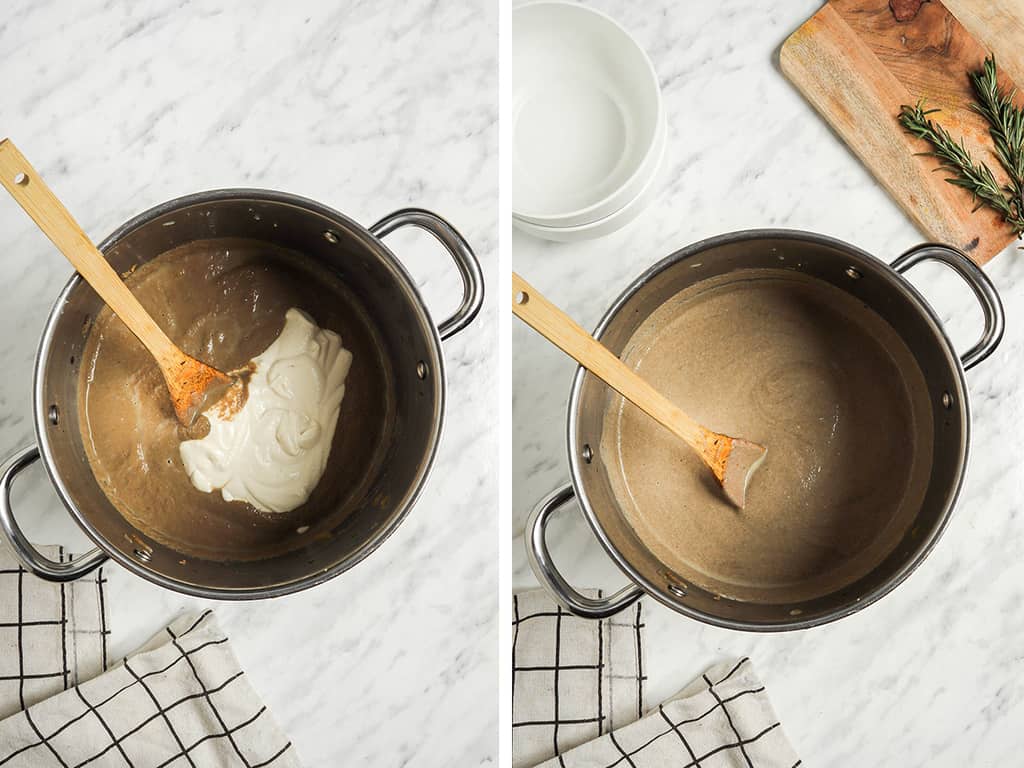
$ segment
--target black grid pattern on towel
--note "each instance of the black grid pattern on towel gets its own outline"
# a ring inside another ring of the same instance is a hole
[[[73,687],[83,706],[81,713],[44,732],[33,716],[34,707],[14,716],[24,718],[37,738],[8,751],[0,743],[0,768],[36,764],[32,756],[46,752],[63,768],[113,765],[137,768],[144,764],[148,768],[165,768],[187,764],[194,767],[202,764],[194,759],[196,750],[211,741],[222,739],[230,743],[234,760],[229,764],[245,768],[265,768],[274,764],[292,748],[290,741],[256,763],[236,741],[238,734],[258,721],[268,710],[256,700],[252,711],[229,725],[226,717],[215,704],[214,695],[227,691],[244,676],[242,669],[212,687],[202,678],[197,661],[212,649],[229,641],[223,636],[189,647],[188,638],[213,613],[207,610],[185,630],[176,635],[169,626],[166,631],[177,653],[165,666],[140,674],[132,667],[131,659],[127,659],[107,675],[124,673],[123,684],[101,698],[93,699],[87,683]],[[188,737],[173,723],[183,705],[201,700],[205,703],[205,709],[216,721],[218,727],[198,737]],[[153,686],[182,664],[188,665],[195,689],[170,701],[160,701]],[[61,744],[82,743],[79,729],[90,728],[90,740],[96,741],[96,724],[106,733],[103,744],[93,753],[83,757],[77,749],[73,759],[64,754]],[[153,755],[154,734],[151,727],[159,727],[175,746],[165,754]],[[108,714],[119,702],[132,701],[132,724],[124,723],[123,710],[116,725]],[[145,762],[141,763],[133,755],[145,754]],[[144,700],[151,706],[139,706]]]
[[[779,722],[773,715],[769,722],[757,722],[757,728],[745,733],[737,724],[737,709],[746,701],[765,693],[762,685],[726,693],[719,690],[740,670],[750,663],[748,658],[743,658],[716,681],[702,675],[709,704],[699,713],[673,719],[671,714],[673,702],[661,705],[645,719],[574,751],[570,751],[544,765],[572,768],[577,765],[589,768],[660,768],[666,764],[681,768],[704,768],[728,765],[755,768],[768,764],[780,765],[774,751],[769,758],[761,758],[753,752],[754,747],[773,735],[777,737],[787,753],[792,751],[781,732]],[[785,763],[786,768],[798,768],[803,762],[799,759]],[[713,737],[727,732],[730,738],[716,741]],[[724,718],[722,722],[711,724],[716,715]]]
[[[611,618],[598,621],[578,618],[535,593],[513,594],[513,718],[514,740],[519,742],[517,754],[525,742],[547,741],[548,746],[542,755],[532,746],[521,750],[544,759],[642,716],[645,675],[643,664],[643,608],[639,602]],[[538,655],[538,643],[550,651],[549,655]]]
[[[16,664],[14,656],[0,662],[0,685],[9,686],[22,710],[42,697],[66,690],[76,681],[79,672],[76,653],[78,640],[88,635],[96,635],[102,658],[102,669],[106,669],[109,631],[106,620],[104,591],[107,581],[101,569],[71,584],[66,583],[54,584],[42,581],[0,551],[0,594],[15,595],[13,609],[0,616],[0,646],[16,647]],[[82,599],[93,586],[96,591],[98,602],[98,616],[91,616],[93,606],[83,606],[76,621],[73,594]],[[56,553],[60,562],[71,562],[74,556],[59,547]],[[95,625],[87,627],[80,618],[86,612]]]
[[[95,584],[99,608],[98,613],[99,625],[98,629],[83,628],[79,625],[72,630],[77,634],[98,634],[100,639],[101,667],[104,671],[108,669],[108,640],[110,633],[107,621],[106,588],[107,581],[102,566],[91,575],[78,579],[72,584],[64,582],[59,583],[61,598],[61,620],[65,629],[62,639],[62,654],[64,658],[64,690],[68,689],[71,681],[67,659],[68,645],[72,640],[68,635],[70,603],[68,593],[72,590],[80,590],[84,585]],[[75,556],[70,553],[66,553],[64,547],[60,546],[58,550],[59,563],[72,562]]]

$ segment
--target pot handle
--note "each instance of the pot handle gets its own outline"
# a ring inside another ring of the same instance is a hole
[[[570,586],[553,564],[548,549],[546,539],[546,527],[551,517],[575,497],[574,488],[570,485],[552,492],[534,508],[527,526],[529,537],[527,541],[527,555],[534,573],[558,602],[575,615],[590,619],[604,619],[622,610],[638,600],[644,593],[643,587],[633,584],[625,587],[610,596],[601,598],[591,598],[583,595]]]
[[[899,273],[904,274],[915,265],[925,261],[933,261],[946,265],[958,274],[970,287],[978,300],[984,314],[985,328],[980,340],[961,357],[963,369],[968,370],[984,360],[996,349],[1002,339],[1005,323],[1005,316],[1001,300],[993,284],[985,272],[964,254],[953,247],[937,244],[923,244],[903,253],[890,266]]]
[[[464,292],[461,304],[452,316],[439,324],[438,331],[442,340],[446,340],[469,325],[481,309],[483,298],[483,279],[480,265],[470,246],[458,231],[445,219],[425,209],[407,208],[392,213],[371,226],[368,230],[375,236],[381,238],[402,227],[415,226],[433,235],[448,251],[454,260],[463,280]]]
[[[39,458],[38,446],[32,445],[18,451],[0,466],[0,526],[17,558],[28,571],[45,580],[61,582],[73,581],[87,574],[104,563],[108,559],[101,549],[96,548],[73,562],[57,562],[46,557],[33,547],[19,527],[14,518],[11,506],[11,490],[14,480],[19,473]]]

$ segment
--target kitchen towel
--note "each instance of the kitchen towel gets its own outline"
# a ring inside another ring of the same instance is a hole
[[[99,674],[106,668],[108,629],[104,591],[106,581],[101,568],[77,581],[63,584],[44,581],[26,571],[6,546],[0,545],[0,718],[4,718]],[[63,562],[72,558],[61,546],[39,547],[46,557]]]
[[[68,768],[78,766],[133,768],[299,768],[295,752],[248,682],[211,611],[177,620],[135,653],[97,677],[62,692],[0,722],[0,768]]]
[[[766,693],[749,660],[745,658],[737,662],[728,662],[714,666],[679,693],[636,722],[559,755],[543,764],[543,768],[662,768],[669,765],[678,768],[796,768],[801,762],[786,737]]]
[[[645,626],[642,619],[642,604],[638,602],[611,618],[599,621],[577,618],[551,600],[542,589],[513,595],[513,768],[535,765],[548,758],[636,720],[643,714],[645,673],[643,648]],[[601,595],[600,591],[590,590],[588,596]]]

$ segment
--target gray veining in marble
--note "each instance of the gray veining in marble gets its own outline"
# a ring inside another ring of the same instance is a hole
[[[38,1],[6,2],[0,23],[1,134],[12,136],[96,241],[134,213],[175,196],[214,187],[251,186],[281,189],[317,199],[368,225],[396,208],[417,204],[449,218],[476,248],[492,290],[479,320],[445,345],[449,379],[448,424],[434,470],[418,505],[393,537],[358,568],[315,590],[273,601],[216,606],[244,667],[308,765],[437,766],[497,764],[497,704],[494,693],[497,644],[496,504],[496,399],[495,316],[497,148],[497,7],[481,0],[390,2],[295,0],[286,3]],[[32,441],[30,390],[35,347],[50,305],[72,270],[12,201],[0,198],[0,242],[4,268],[0,284],[0,451]],[[114,654],[123,654],[199,601],[172,595],[112,565],[108,568]],[[435,318],[442,319],[458,305],[459,281],[450,260],[427,235],[398,233],[387,241],[415,277]],[[20,484],[14,497],[26,526],[37,540],[85,544],[36,467]]]
[[[938,547],[910,579],[878,604],[835,624],[805,632],[763,636],[714,629],[683,618],[650,601],[648,617],[650,704],[670,695],[707,666],[726,657],[751,654],[767,684],[792,741],[808,766],[1006,765],[1019,763],[1019,724],[1024,712],[1024,659],[1019,642],[1024,626],[1024,447],[1024,397],[1020,391],[1024,356],[1024,255],[1011,246],[986,268],[1000,291],[1007,310],[1007,336],[994,356],[968,374],[974,415],[971,467],[961,503]],[[626,229],[597,241],[568,245],[543,243],[515,231],[512,242],[514,268],[590,328],[632,277],[677,248],[710,235],[739,229],[770,226],[816,230],[854,243],[888,261],[923,239],[895,203],[780,73],[776,53],[783,40],[820,6],[818,0],[778,3],[767,0],[740,0],[728,3],[598,0],[592,3],[621,21],[650,53],[664,89],[669,125],[669,158],[657,201]],[[513,586],[535,584],[523,555],[522,530],[528,511],[540,497],[566,481],[565,409],[574,365],[519,322],[513,325]],[[615,587],[624,580],[594,541],[578,514],[566,514],[553,525],[554,557],[577,584]],[[932,266],[917,268],[911,278],[933,304],[961,350],[970,346],[980,327],[980,310],[956,278]]]

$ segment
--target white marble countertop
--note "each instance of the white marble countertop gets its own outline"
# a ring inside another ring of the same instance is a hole
[[[808,766],[1002,765],[1019,763],[1019,721],[1024,712],[1024,665],[1019,638],[1024,625],[1024,450],[1017,436],[1024,431],[1024,398],[1019,390],[1024,354],[1024,256],[1011,247],[986,268],[999,289],[1007,310],[1007,334],[994,356],[968,374],[974,412],[971,469],[959,507],[939,545],[909,580],[874,606],[837,623],[803,632],[768,635],[737,633],[704,626],[647,600],[649,704],[654,705],[722,658],[750,654],[764,679],[790,738]],[[726,3],[630,2],[626,0],[594,0],[592,4],[620,20],[650,53],[664,89],[669,125],[669,160],[657,202],[624,230],[599,240],[569,245],[546,243],[513,233],[513,267],[589,329],[632,278],[672,251],[707,236],[746,228],[785,227],[818,231],[851,242],[888,261],[923,239],[875,180],[780,73],[776,54],[783,40],[820,6],[819,0],[779,3],[751,0]],[[574,364],[520,323],[513,324],[513,587],[536,584],[524,557],[521,530],[537,499],[568,481],[564,417]],[[554,558],[578,586],[618,587],[624,581],[577,514],[564,514],[552,525]],[[980,311],[958,280],[929,265],[914,271],[913,281],[931,301],[962,350],[980,330]]]
[[[285,190],[323,201],[367,225],[403,205],[423,206],[449,218],[474,246],[492,286],[496,268],[497,110],[497,7],[477,0],[366,3],[295,0],[285,3],[67,2],[7,2],[0,23],[0,77],[5,87],[0,132],[12,137],[97,241],[136,212],[182,194],[219,187],[248,186]],[[449,384],[448,419],[437,462],[419,503],[394,536],[359,567],[314,590],[272,601],[214,606],[247,673],[309,766],[494,765],[498,746],[495,692],[497,584],[496,425],[495,303],[493,289],[479,320],[445,345]],[[32,442],[30,390],[36,345],[50,306],[72,270],[12,201],[0,198],[0,242],[4,267],[0,283],[0,452]],[[113,654],[122,656],[183,612],[206,604],[155,587],[116,566],[107,566]],[[387,241],[422,286],[427,304],[438,321],[455,309],[461,287],[451,261],[427,235],[398,233]],[[86,545],[36,466],[19,484],[14,498],[22,520],[37,541]]]

